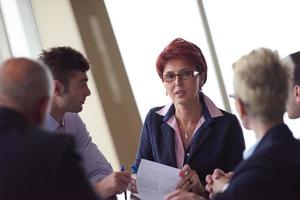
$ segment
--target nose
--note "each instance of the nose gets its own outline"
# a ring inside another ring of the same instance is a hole
[[[182,85],[183,82],[180,76],[179,75],[178,73],[175,78],[175,85]]]

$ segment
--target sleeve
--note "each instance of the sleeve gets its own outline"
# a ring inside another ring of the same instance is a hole
[[[76,152],[74,151],[73,138],[69,137],[65,137],[64,143],[60,142],[61,146],[65,146],[61,148],[58,154],[60,154],[55,170],[54,181],[55,188],[57,188],[55,192],[55,199],[72,199],[77,200],[81,199],[94,200],[99,199],[99,198],[94,191],[91,186],[85,175],[83,170],[80,165],[80,158]],[[58,139],[61,140],[61,138]]]
[[[230,128],[229,128],[227,137],[226,146],[224,154],[224,161],[223,170],[226,172],[233,171],[233,170],[243,159],[243,152],[245,148],[245,144],[243,134],[243,132],[239,122],[235,115],[231,118]]]
[[[76,149],[82,158],[82,164],[87,176],[92,183],[96,183],[97,181],[101,180],[108,175],[112,173],[112,168],[110,164],[98,148],[96,144],[93,143],[89,133],[87,130],[86,126],[78,115],[76,115],[76,117],[72,123],[76,125],[76,129],[73,131],[77,133],[74,135],[76,142]]]
[[[276,193],[276,188],[269,187],[270,179],[270,173],[264,169],[264,166],[258,163],[254,165],[246,167],[243,171],[238,172],[238,174],[234,176],[225,191],[214,196],[213,200],[228,200],[226,199],[235,200],[244,200],[265,199],[273,199],[272,196],[268,196],[268,195]]]
[[[151,110],[147,115],[143,126],[142,129],[138,150],[138,152],[136,158],[136,165],[139,166],[141,159],[154,160],[151,145],[150,135],[151,133],[150,127],[151,121]]]

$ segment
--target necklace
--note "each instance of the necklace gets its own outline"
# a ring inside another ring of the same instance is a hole
[[[187,130],[184,135],[186,139],[189,137],[188,132]]]
[[[197,122],[193,121],[195,122],[190,121],[185,123],[185,122],[180,120],[177,118],[176,117],[176,121],[179,128],[180,132],[182,136],[185,140],[189,139],[192,135],[191,132],[192,134],[198,122],[197,120]]]
[[[188,140],[189,136],[188,128],[184,131],[184,136],[186,140],[187,138]],[[179,126],[180,132],[183,132],[183,130],[182,126]]]

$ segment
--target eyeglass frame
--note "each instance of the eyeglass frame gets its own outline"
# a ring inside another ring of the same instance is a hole
[[[234,94],[229,94],[229,98],[236,99],[236,95]]]
[[[186,69],[188,68],[184,69],[177,73],[171,72],[167,73],[163,75],[163,73],[161,76],[162,82],[169,83],[173,82],[174,80],[175,82],[177,75],[181,80],[185,80],[193,78],[203,72],[203,71],[195,69]],[[174,75],[174,78],[172,80],[166,81],[165,80],[165,76],[170,75],[170,74]],[[183,77],[182,74],[183,73],[185,72],[194,72],[190,75],[192,76],[188,75],[188,77]]]

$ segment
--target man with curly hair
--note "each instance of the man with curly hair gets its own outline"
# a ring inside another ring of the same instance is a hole
[[[93,142],[85,125],[78,114],[81,110],[87,96],[91,94],[87,84],[88,80],[87,74],[86,74],[90,67],[90,65],[88,61],[81,53],[70,47],[55,47],[48,50],[44,50],[40,56],[40,59],[48,65],[54,77],[54,90],[52,106],[50,113],[47,117],[44,127],[53,132],[59,134],[63,134],[68,133],[74,136],[76,144],[77,150],[82,158],[83,162],[83,166],[90,181],[94,185],[97,192],[103,199],[114,198],[116,194],[121,193],[125,190],[130,180],[130,174],[127,172],[113,172],[112,168],[106,159]]]

